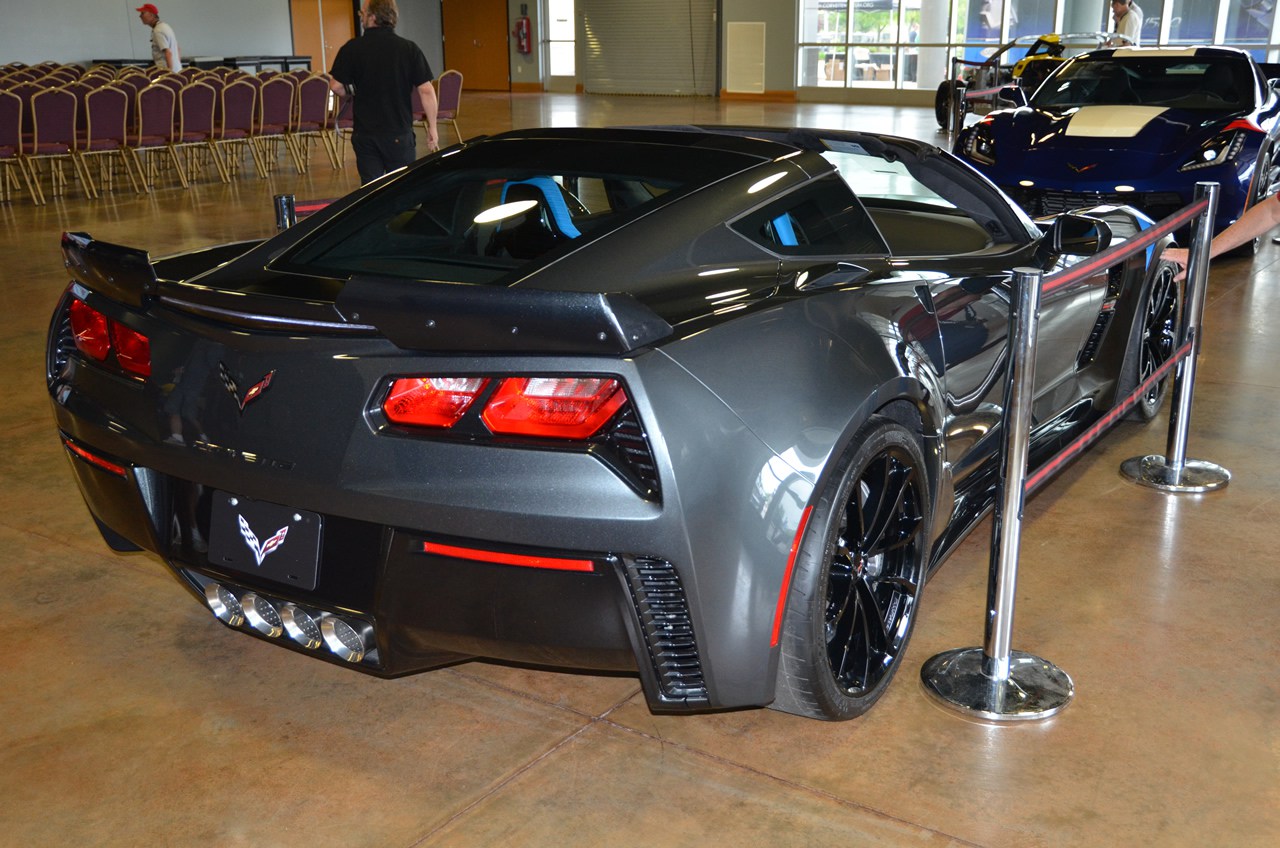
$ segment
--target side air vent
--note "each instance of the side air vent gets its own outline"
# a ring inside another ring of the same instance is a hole
[[[663,559],[640,558],[626,562],[627,579],[633,602],[637,611],[653,667],[663,699],[688,703],[706,702],[708,698],[699,655],[685,594],[674,566]]]
[[[54,341],[49,352],[49,361],[47,365],[50,377],[55,378],[62,374],[71,354],[75,349],[74,337],[72,333],[69,308],[70,300],[64,299],[54,319],[53,335]]]
[[[647,497],[656,500],[660,497],[659,479],[656,466],[647,437],[632,406],[628,405],[617,415],[605,440],[629,475]]]

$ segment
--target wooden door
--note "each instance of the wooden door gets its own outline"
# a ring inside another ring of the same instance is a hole
[[[340,47],[353,37],[356,32],[354,8],[352,0],[290,0],[294,54],[311,56],[311,70],[327,73]]]
[[[509,28],[507,14],[507,0],[442,0],[445,68],[463,72],[466,90],[510,90]]]

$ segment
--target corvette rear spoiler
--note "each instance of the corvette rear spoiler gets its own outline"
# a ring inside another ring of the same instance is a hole
[[[147,251],[95,240],[87,233],[63,232],[61,243],[66,265],[81,284],[93,290],[133,307],[141,307],[157,292],[158,280]]]
[[[334,305],[348,323],[371,325],[400,348],[425,351],[546,352],[613,355],[625,354],[670,336],[672,326],[629,294],[539,290],[425,282],[408,279],[357,275],[349,279]]]

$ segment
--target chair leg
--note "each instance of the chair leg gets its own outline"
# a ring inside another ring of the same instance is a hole
[[[184,189],[188,189],[190,186],[187,175],[183,167],[175,145],[171,143],[166,146],[170,155],[170,159],[181,184]]]
[[[17,161],[23,179],[34,205],[45,205],[46,203],[41,187],[30,170],[30,165],[25,159],[25,157],[19,157]]]
[[[88,164],[83,154],[74,151],[70,156],[75,173],[85,191],[86,196],[90,198],[95,198],[99,197],[96,185],[93,181]]]
[[[206,142],[208,153],[212,158],[221,180],[225,184],[230,182],[227,166],[223,161],[221,154],[213,140],[211,139]]]

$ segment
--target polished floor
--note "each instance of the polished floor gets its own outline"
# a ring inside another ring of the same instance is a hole
[[[37,209],[22,195],[0,205],[0,445],[0,845],[11,846],[830,846],[1280,846],[1280,433],[1280,248],[1269,243],[1255,260],[1218,260],[1212,270],[1189,455],[1222,464],[1235,475],[1224,491],[1173,496],[1129,484],[1117,472],[1123,459],[1164,450],[1167,417],[1147,427],[1123,423],[1027,504],[1013,647],[1049,658],[1075,678],[1076,700],[1050,721],[1001,726],[969,722],[931,703],[919,684],[920,666],[938,651],[982,644],[989,527],[982,525],[928,586],[918,628],[894,686],[872,713],[852,723],[825,725],[762,709],[687,717],[650,714],[633,678],[523,669],[478,661],[394,681],[377,680],[287,652],[221,627],[152,557],[114,555],[102,544],[78,496],[52,425],[42,374],[45,324],[67,278],[57,246],[62,229],[165,252],[272,232],[272,195],[329,198],[355,186],[354,166],[334,172],[318,152],[306,177],[284,165],[265,181],[246,175],[227,186],[209,180],[140,197],[121,190],[87,201],[74,184],[66,197]],[[813,104],[743,104],[679,98],[469,95],[461,118],[466,134],[542,125],[717,122],[871,128],[940,141],[929,110]]]

